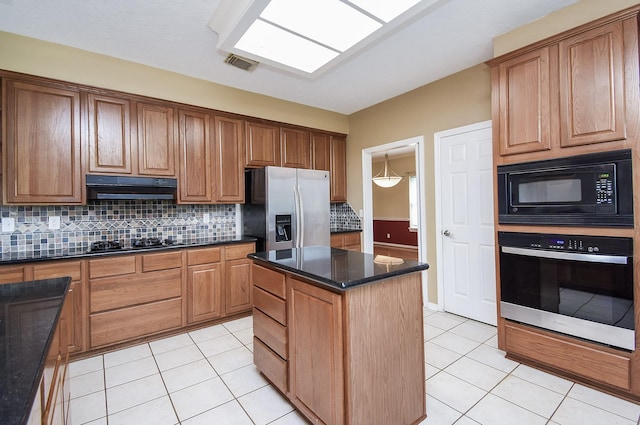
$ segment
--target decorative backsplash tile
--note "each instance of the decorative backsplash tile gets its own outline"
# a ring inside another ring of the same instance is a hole
[[[332,232],[351,230],[362,230],[362,224],[361,220],[352,208],[348,203],[343,203],[341,204],[331,204],[330,215],[330,227]]]
[[[72,249],[77,250],[88,249],[92,241],[113,240],[121,241],[128,247],[132,239],[157,237],[164,239],[168,238],[183,242],[205,238],[233,238],[240,235],[241,228],[239,221],[241,205],[178,205],[165,201],[102,201],[83,206],[0,206],[0,215],[2,219],[10,217],[15,221],[15,231],[0,234],[1,254],[18,254],[22,258],[28,258],[46,252],[53,255],[62,254],[64,250]],[[349,204],[331,204],[330,215],[331,231],[362,230],[361,221]],[[48,219],[51,215],[60,217],[60,230],[49,230]],[[209,222],[204,222],[207,214]]]

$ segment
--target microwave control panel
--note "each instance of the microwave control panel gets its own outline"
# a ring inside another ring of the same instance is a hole
[[[608,173],[602,173],[597,178],[595,187],[596,191],[596,204],[613,204],[614,202],[613,196],[614,192],[613,187],[614,184],[612,176]]]

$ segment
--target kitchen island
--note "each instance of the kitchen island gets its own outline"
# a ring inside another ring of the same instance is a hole
[[[333,424],[404,425],[417,424],[426,417],[422,287],[421,272],[429,267],[424,263],[326,247],[316,246],[249,254],[254,263],[252,273],[254,305],[254,361],[257,367],[296,407],[312,423]]]
[[[2,329],[0,336],[0,415],[0,422],[4,425],[67,423],[69,402],[68,377],[66,373],[68,358],[67,340],[64,323],[59,322],[71,278],[60,278],[5,284],[0,285],[0,322]]]

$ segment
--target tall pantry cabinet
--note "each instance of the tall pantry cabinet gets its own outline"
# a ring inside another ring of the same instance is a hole
[[[494,166],[630,148],[633,152],[633,186],[640,188],[640,157],[637,150],[640,137],[640,107],[638,37],[638,20],[640,6],[635,6],[496,58],[487,63],[491,66]],[[636,300],[636,349],[630,352],[525,325],[502,318],[498,307],[498,345],[510,357],[635,400],[640,400],[640,305]],[[500,224],[496,218],[496,231],[633,237],[635,250],[634,284],[635,300],[640,297],[640,199],[634,199],[635,221],[633,228],[540,226]],[[496,242],[496,270],[500,270],[500,248]],[[497,297],[500,301],[500,275],[497,275]]]

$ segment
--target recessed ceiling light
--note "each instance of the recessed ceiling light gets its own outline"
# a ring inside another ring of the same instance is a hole
[[[301,75],[315,77],[405,22],[412,17],[438,4],[449,0],[221,0],[208,25],[218,34],[218,49],[233,53]]]
[[[421,0],[349,0],[349,2],[368,12],[377,17],[385,22],[389,22],[404,12],[417,4]]]

